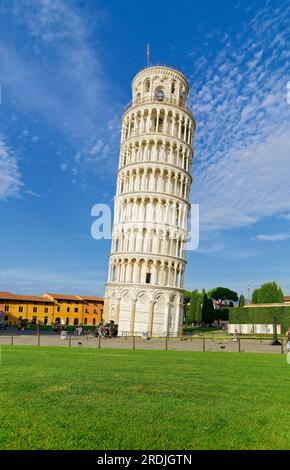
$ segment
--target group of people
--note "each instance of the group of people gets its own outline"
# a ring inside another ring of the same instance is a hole
[[[107,337],[112,338],[113,334],[113,324],[111,323],[110,325],[106,326],[106,325],[102,323],[101,322],[96,330],[95,335],[96,336],[103,337]]]

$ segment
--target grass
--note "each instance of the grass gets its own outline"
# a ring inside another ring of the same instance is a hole
[[[284,356],[267,354],[201,353],[162,351],[146,351],[110,350],[40,347],[4,346],[2,350],[2,358],[0,370],[0,403],[1,409],[0,432],[0,449],[222,449],[290,449],[290,409],[289,402],[290,380],[290,368]]]

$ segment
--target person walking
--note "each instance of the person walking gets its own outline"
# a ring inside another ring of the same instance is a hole
[[[287,350],[289,354],[290,352],[290,328],[289,326],[287,333],[286,331],[287,345]]]

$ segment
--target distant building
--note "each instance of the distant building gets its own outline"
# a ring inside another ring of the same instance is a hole
[[[9,292],[0,292],[0,316],[2,321],[14,324],[24,320],[35,324],[52,324],[57,323],[65,325],[76,325],[80,324],[89,325],[98,325],[102,319],[103,315],[103,298],[95,296],[84,296],[60,294],[48,293],[44,293],[40,296],[34,296],[20,295]]]
[[[39,296],[20,295],[9,292],[0,292],[0,312],[2,312],[2,321],[6,322],[17,323],[23,320],[28,320],[34,323],[40,322],[44,324],[49,324],[53,322],[54,314],[54,304],[53,300]]]

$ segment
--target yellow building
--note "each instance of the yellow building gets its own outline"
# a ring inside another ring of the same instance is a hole
[[[27,320],[35,324],[40,322],[44,324],[51,324],[54,320],[54,301],[40,296],[17,295],[10,292],[0,292],[0,311],[2,314],[2,320],[9,323],[16,324],[20,321]]]
[[[84,296],[48,293],[44,293],[40,296],[17,295],[10,292],[0,292],[0,310],[2,321],[14,324],[24,321],[28,321],[34,324],[53,324],[58,323],[64,325],[77,325],[81,324],[90,325],[97,325],[101,322],[103,313],[103,298],[95,296]]]

